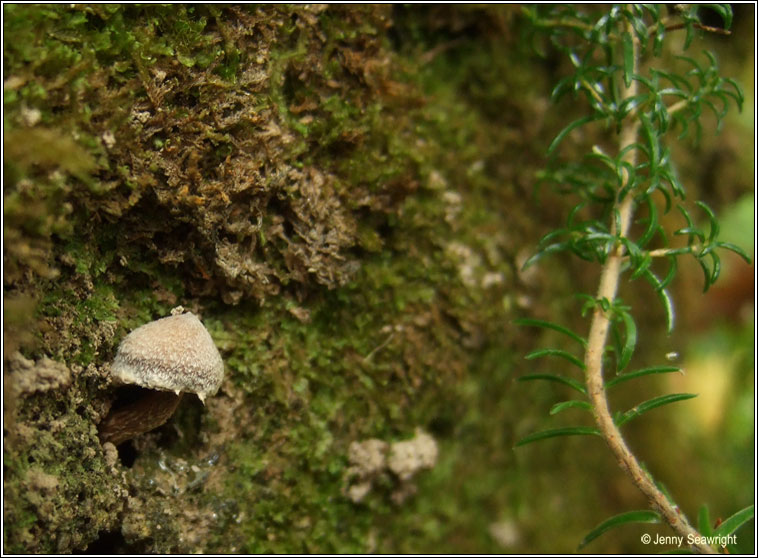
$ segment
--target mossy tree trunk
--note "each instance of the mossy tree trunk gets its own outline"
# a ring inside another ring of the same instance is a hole
[[[547,462],[577,479],[596,471],[548,448],[531,450],[522,461],[512,450],[513,442],[535,425],[551,394],[515,395],[512,380],[534,341],[509,323],[520,314],[564,313],[542,294],[571,292],[572,269],[522,274],[519,268],[537,240],[561,214],[563,202],[547,196],[535,203],[534,180],[551,134],[565,122],[546,112],[553,61],[538,58],[522,39],[519,7],[267,6],[75,5],[5,5],[5,408],[5,551],[14,552],[126,551],[131,552],[487,552],[570,549],[588,515],[565,514],[566,502],[586,503],[602,493],[601,485],[571,486],[546,478]],[[98,442],[97,427],[116,394],[107,377],[108,364],[125,333],[180,304],[202,317],[224,357],[227,378],[215,399],[184,401],[170,423],[119,447],[118,454]],[[437,457],[432,468],[407,477],[391,468],[359,469],[350,445],[373,438],[389,444],[420,435],[432,438]],[[567,501],[553,507],[538,495],[543,488]],[[561,526],[548,540],[540,540],[543,522]]]

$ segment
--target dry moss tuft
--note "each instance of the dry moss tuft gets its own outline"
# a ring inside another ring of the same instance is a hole
[[[6,16],[19,35],[30,17],[39,28],[54,26],[55,32],[22,36],[30,43],[9,48],[9,122],[7,155],[10,168],[6,237],[16,239],[9,260],[12,280],[29,270],[46,279],[59,272],[53,258],[61,250],[49,241],[55,233],[67,239],[77,227],[77,238],[104,247],[103,237],[88,238],[98,221],[114,225],[106,265],[120,264],[137,273],[156,263],[181,270],[191,294],[220,293],[227,304],[251,298],[260,302],[289,285],[335,287],[345,283],[358,266],[351,249],[358,244],[356,218],[366,209],[382,212],[393,209],[408,189],[370,175],[355,181],[355,166],[334,165],[335,154],[372,159],[379,165],[389,146],[366,133],[386,105],[392,62],[383,51],[379,32],[389,27],[388,7],[344,8],[278,6],[154,8],[73,5],[53,7],[45,13],[28,7],[6,8]],[[49,72],[49,63],[64,58],[71,68],[63,76]],[[26,229],[43,216],[45,220],[31,236]],[[21,148],[37,144],[38,151]]]

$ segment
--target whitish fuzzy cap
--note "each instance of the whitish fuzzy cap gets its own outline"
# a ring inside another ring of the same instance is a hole
[[[223,379],[224,369],[222,359],[207,330],[195,315],[190,312],[163,318],[146,324],[132,331],[121,343],[111,367],[112,376],[121,383],[133,384],[152,389],[167,391],[196,393],[203,402],[208,395],[216,393]]]

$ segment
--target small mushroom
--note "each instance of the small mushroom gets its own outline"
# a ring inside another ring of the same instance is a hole
[[[99,426],[99,436],[102,443],[110,442],[116,445],[164,424],[171,417],[184,392],[196,393],[203,403],[207,395],[215,395],[223,379],[224,369],[222,359],[207,330],[195,315],[179,307],[171,311],[172,315],[143,325],[131,332],[121,343],[110,369],[111,374],[116,383],[140,386],[140,393],[136,399],[111,410]]]

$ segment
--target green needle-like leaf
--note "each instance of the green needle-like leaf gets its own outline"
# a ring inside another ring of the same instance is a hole
[[[699,510],[698,515],[698,530],[702,535],[707,536],[711,536],[712,532],[712,526],[710,522],[709,510],[707,505],[703,504]]]
[[[630,280],[634,280],[638,278],[644,274],[648,270],[652,264],[652,257],[649,252],[644,252],[642,257],[639,261],[634,264],[634,270],[631,276],[630,275]]]
[[[703,272],[704,276],[704,287],[703,292],[707,292],[711,285],[711,279],[712,275],[710,270],[705,262],[702,257],[698,257],[697,261],[701,268]]]
[[[644,247],[654,236],[658,229],[658,213],[656,205],[651,196],[647,196],[645,199],[649,214],[647,220],[647,227],[641,238],[639,239],[638,244],[640,247]]]
[[[674,232],[675,235],[684,234],[697,235],[700,241],[704,243],[705,236],[696,228],[688,211],[681,204],[677,204],[677,209],[681,212],[687,223],[687,227],[686,227]],[[690,239],[690,243],[693,241]]]
[[[674,321],[674,316],[673,303],[670,296],[659,279],[648,269],[644,272],[643,276],[650,282],[664,307],[666,317],[667,333],[669,334],[673,331]]]
[[[712,284],[716,282],[720,274],[721,266],[720,259],[716,252],[714,251],[709,253],[712,261],[710,284]]]
[[[735,513],[720,524],[713,532],[713,536],[725,536],[734,533],[739,527],[754,518],[754,505],[751,505]]]
[[[570,401],[565,401],[554,404],[551,408],[549,414],[554,415],[567,409],[574,408],[578,408],[592,412],[592,406],[589,402],[585,401],[577,400],[568,400]]]
[[[623,513],[610,518],[604,521],[586,535],[579,545],[578,549],[581,549],[589,543],[611,529],[630,523],[644,523],[653,524],[661,522],[661,517],[657,512],[649,510],[638,510]]]
[[[732,24],[733,14],[731,6],[728,4],[704,4],[703,7],[704,8],[710,9],[718,13],[722,17],[724,29],[730,29]]]
[[[579,343],[585,348],[587,344],[587,341],[572,331],[564,327],[549,321],[525,318],[520,318],[513,321],[514,325],[540,327],[542,328],[551,329],[568,336]]]
[[[654,398],[646,401],[623,413],[615,422],[619,427],[633,419],[655,408],[672,403],[693,398],[697,396],[696,394],[678,393],[680,394],[670,394]]]
[[[731,251],[742,257],[747,264],[751,264],[752,262],[751,258],[738,246],[731,243],[723,242],[720,241],[716,244],[719,248],[723,248]]]
[[[651,367],[638,370],[621,374],[604,383],[607,389],[627,381],[644,376],[652,374],[657,374],[677,372],[682,372],[681,368],[672,366],[660,366],[656,367]]]
[[[720,230],[719,226],[718,221],[714,213],[705,203],[701,201],[697,201],[696,204],[699,207],[707,214],[709,220],[710,228],[710,232],[708,238],[708,243],[713,242],[717,237]]]
[[[744,101],[744,93],[741,86],[734,80],[730,78],[725,78],[724,82],[732,86],[735,91],[733,92],[729,91],[725,91],[726,94],[735,99],[735,103],[736,102],[740,111],[742,110],[742,105]]]
[[[622,371],[629,364],[635,349],[637,338],[637,334],[636,325],[631,315],[627,312],[623,312],[621,315],[626,332],[625,342],[620,354],[618,364],[618,371]]]
[[[676,274],[677,268],[677,260],[674,254],[670,254],[668,258],[669,262],[669,269],[666,276],[661,282],[660,289],[665,289],[671,282],[674,278]]]
[[[578,367],[583,370],[585,369],[585,364],[575,356],[567,351],[559,349],[541,349],[532,352],[526,355],[524,359],[531,360],[547,356],[555,356],[563,359]]]
[[[587,391],[583,383],[571,378],[555,374],[532,374],[519,377],[517,381],[524,381],[543,380],[561,383],[570,387],[581,393],[586,395]]]
[[[537,261],[542,258],[552,253],[559,252],[571,247],[571,242],[562,242],[558,243],[552,244],[544,248],[540,249],[540,251],[533,255],[523,264],[522,269],[526,269],[532,265]]]
[[[514,447],[519,447],[527,444],[546,439],[555,437],[581,435],[590,435],[601,436],[599,429],[592,427],[565,427],[563,428],[556,428],[538,432],[527,436],[516,443]]]
[[[646,141],[646,148],[649,159],[648,163],[650,172],[653,173],[657,173],[660,162],[660,140],[648,116],[644,113],[639,116],[641,125]]]
[[[622,36],[624,60],[624,81],[627,88],[631,85],[635,59],[634,55],[633,40],[631,33],[625,31]]]
[[[575,129],[593,121],[598,119],[598,117],[594,115],[590,115],[576,120],[561,130],[548,147],[547,154],[552,156],[552,154],[565,137]]]

